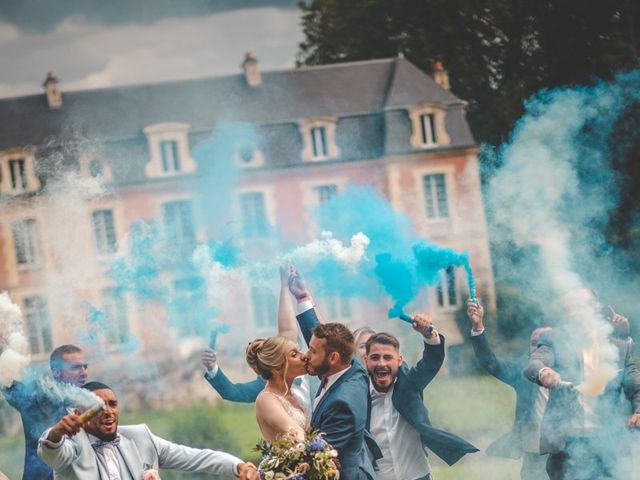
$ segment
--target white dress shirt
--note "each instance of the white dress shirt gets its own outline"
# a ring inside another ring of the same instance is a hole
[[[121,480],[119,460],[115,447],[111,444],[106,444],[100,447],[95,448],[95,452],[101,466],[105,469],[107,476],[107,480]],[[92,445],[101,441],[100,439],[88,433],[87,434]]]
[[[313,409],[315,410],[317,406],[322,398],[333,384],[343,375],[349,370],[350,366],[349,366],[344,369],[340,371],[326,377],[326,382],[317,396],[313,402]]]
[[[430,465],[419,434],[399,413],[392,404],[392,397],[395,386],[386,392],[378,392],[370,381],[371,407],[371,414],[370,431],[382,452],[383,456],[377,463],[379,471],[377,476],[378,480],[415,480],[425,477],[430,471]]]

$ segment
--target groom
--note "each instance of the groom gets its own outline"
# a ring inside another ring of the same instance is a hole
[[[325,440],[337,450],[340,464],[340,477],[350,480],[371,480],[376,478],[371,461],[365,448],[365,434],[368,406],[368,377],[366,371],[359,362],[352,359],[354,348],[354,337],[347,327],[339,323],[331,323],[319,324],[317,316],[306,287],[298,275],[292,275],[289,284],[291,292],[298,300],[298,321],[308,346],[308,350],[305,356],[308,374],[321,377],[321,385],[313,403],[311,427],[325,433]]]

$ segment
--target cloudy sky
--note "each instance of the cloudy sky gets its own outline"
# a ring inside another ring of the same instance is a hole
[[[245,52],[250,51],[258,58],[262,69],[267,70],[293,67],[298,44],[302,39],[296,0],[18,0],[1,2],[0,7],[0,97],[11,97],[43,92],[41,85],[48,71],[52,71],[60,78],[62,91],[220,75],[238,72]]]

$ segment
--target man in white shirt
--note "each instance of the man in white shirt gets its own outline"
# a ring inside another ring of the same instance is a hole
[[[427,480],[432,478],[430,466],[425,448],[429,448],[451,465],[467,453],[478,451],[475,447],[459,437],[432,427],[422,397],[422,391],[438,372],[444,360],[444,338],[431,328],[432,321],[428,315],[418,314],[414,319],[413,328],[423,336],[425,346],[423,357],[414,368],[410,369],[400,353],[400,344],[396,337],[387,333],[373,334],[366,343],[366,363],[370,381],[370,418],[368,424],[369,430],[382,452],[382,458],[377,461],[379,480]]]
[[[119,416],[119,404],[115,393],[107,386],[99,382],[90,382],[83,387],[94,392],[104,403],[104,411],[85,423],[81,416],[73,414],[66,415],[55,425],[43,433],[39,441],[38,456],[52,468],[56,479],[80,480],[89,479],[112,480],[138,480],[144,478],[154,478],[151,474],[161,468],[218,475],[234,475],[243,480],[260,480],[255,466],[226,453],[205,449],[197,449],[175,444],[153,435],[146,425],[118,426]]]

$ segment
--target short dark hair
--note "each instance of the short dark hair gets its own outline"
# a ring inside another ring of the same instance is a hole
[[[82,388],[91,391],[106,389],[113,391],[113,389],[105,384],[97,381],[92,381],[83,385]]]
[[[352,333],[345,325],[335,322],[322,324],[315,327],[313,331],[313,335],[320,339],[326,339],[326,349],[328,353],[337,352],[340,356],[343,364],[350,363],[354,350],[354,345],[355,341]]]
[[[366,344],[366,353],[369,354],[370,349],[373,344],[391,345],[399,352],[400,346],[399,340],[394,336],[388,333],[382,332],[373,334],[367,341]]]
[[[82,353],[82,349],[74,345],[70,344],[66,344],[60,346],[53,350],[50,356],[50,366],[51,370],[58,369],[56,370],[61,370],[63,366],[64,362],[63,356],[66,354],[77,353]]]

